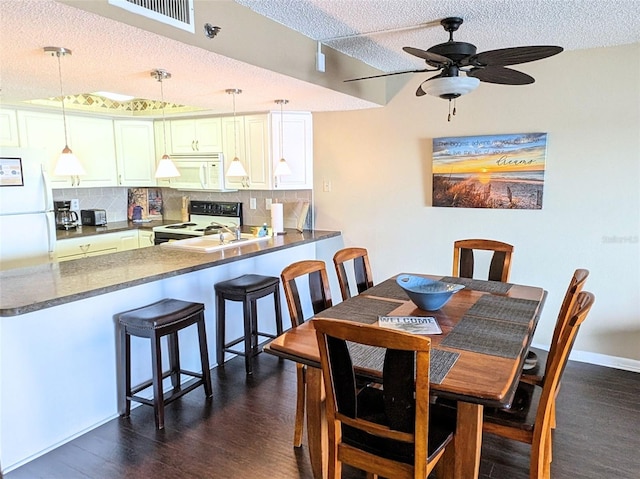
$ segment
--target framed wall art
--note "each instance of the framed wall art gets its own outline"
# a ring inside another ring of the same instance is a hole
[[[21,158],[0,157],[0,186],[24,186],[22,163]]]
[[[433,138],[433,206],[442,207],[517,209],[542,209],[547,133],[522,133],[497,135]]]

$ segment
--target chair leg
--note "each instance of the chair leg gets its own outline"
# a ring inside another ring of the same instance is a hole
[[[304,414],[306,398],[306,371],[304,365],[296,363],[297,381],[296,413],[295,416],[294,439],[294,447],[300,447],[302,444],[302,440],[304,425]]]
[[[178,339],[178,332],[167,334],[168,342],[168,351],[171,383],[174,390],[180,389],[180,363]]]
[[[278,337],[283,333],[282,316],[280,299],[279,288],[279,283],[274,290],[274,304],[275,310],[276,330]]]
[[[130,417],[131,402],[130,398],[131,394],[131,364],[130,341],[130,336],[127,334],[125,326],[120,325],[120,341],[121,345],[120,356],[120,364],[122,365],[123,371],[121,371],[121,390],[124,397],[124,403],[122,413],[122,417]]]
[[[154,412],[156,428],[159,429],[164,429],[164,402],[162,382],[162,364],[160,351],[161,351],[160,337],[154,333],[150,338],[152,359],[152,377],[154,402]]]
[[[208,357],[208,351],[206,334],[204,314],[200,313],[200,318],[197,323],[201,364],[203,377],[202,378],[206,397],[209,398],[213,396],[212,391],[211,376]]]
[[[252,374],[252,335],[253,337],[252,327],[253,321],[252,323],[251,307],[250,302],[245,300],[243,304],[244,332],[244,346],[245,366],[246,374],[248,375]]]
[[[221,367],[224,363],[225,350],[225,300],[222,295],[218,293],[217,295],[216,316],[216,357],[217,365]]]

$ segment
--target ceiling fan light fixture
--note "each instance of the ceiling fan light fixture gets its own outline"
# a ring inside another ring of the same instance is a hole
[[[452,100],[475,90],[480,85],[480,80],[476,78],[463,76],[446,76],[431,79],[422,84],[422,88],[426,94],[438,97],[447,100]]]

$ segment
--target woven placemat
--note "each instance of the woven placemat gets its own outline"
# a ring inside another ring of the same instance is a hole
[[[507,321],[465,316],[454,328],[441,343],[443,346],[497,356],[515,359],[520,354],[528,329],[527,325]]]
[[[404,291],[397,283],[395,279],[388,279],[383,282],[364,291],[362,294],[400,300],[409,300],[408,295]]]
[[[387,314],[398,307],[401,303],[359,296],[355,296],[347,301],[340,303],[333,307],[316,314],[317,317],[329,318],[347,320],[368,324],[373,324],[378,320],[378,316]]]
[[[351,355],[354,366],[356,366],[372,370],[382,371],[384,360],[385,349],[366,345],[352,343],[348,343],[348,348]],[[458,353],[432,348],[430,359],[430,382],[436,384],[440,384],[444,379],[459,357]]]
[[[479,298],[476,302],[467,312],[464,316],[470,316],[515,322],[517,323],[528,324],[533,317],[539,304],[538,301],[500,296],[494,296],[486,295]]]
[[[442,278],[441,281],[450,283],[461,284],[470,289],[478,291],[501,294],[506,294],[514,284],[495,281],[487,281],[468,278],[452,277],[448,276]]]

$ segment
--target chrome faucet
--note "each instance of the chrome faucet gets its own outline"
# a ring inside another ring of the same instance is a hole
[[[240,226],[236,226],[235,230],[233,230],[226,225],[213,221],[210,224],[213,226],[218,226],[230,233],[233,234],[236,240],[240,240],[241,238],[241,230]],[[222,233],[221,232],[219,236],[221,244],[225,243],[224,242],[224,234]]]

